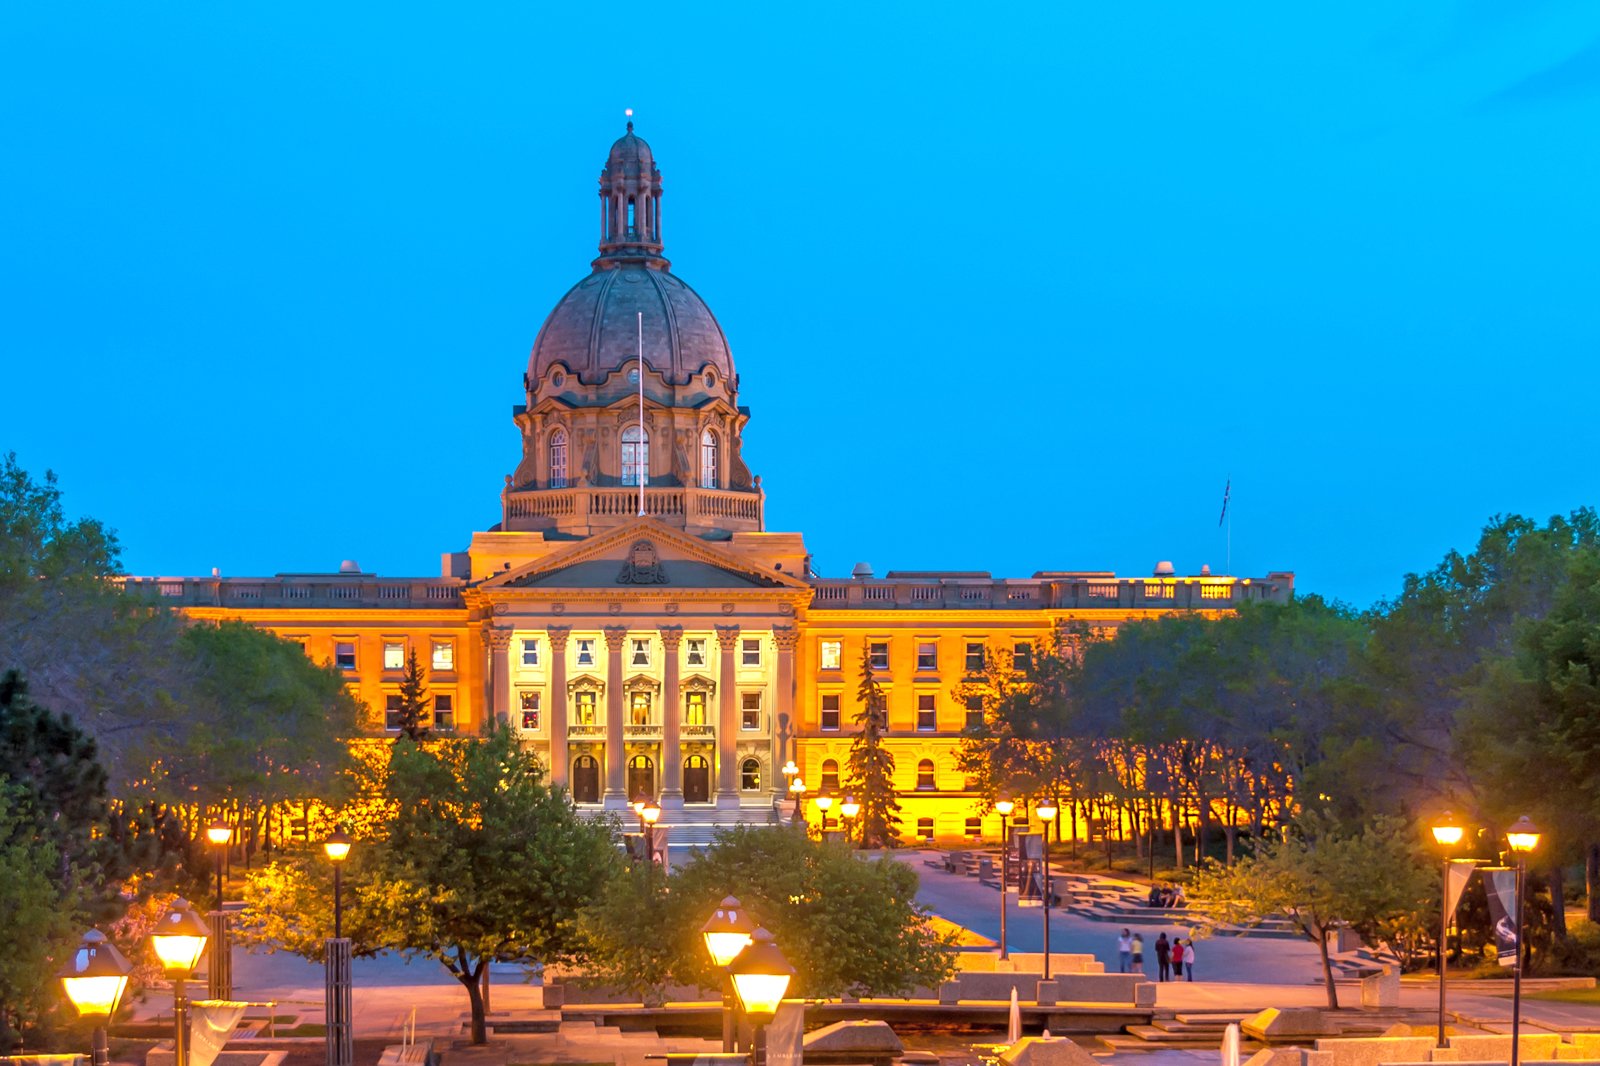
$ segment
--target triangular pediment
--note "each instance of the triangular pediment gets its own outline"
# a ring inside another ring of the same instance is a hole
[[[480,586],[485,589],[595,589],[669,594],[675,590],[714,589],[733,591],[809,590],[807,583],[780,571],[765,571],[730,548],[694,537],[647,516],[612,530],[601,533],[520,567],[494,576]]]

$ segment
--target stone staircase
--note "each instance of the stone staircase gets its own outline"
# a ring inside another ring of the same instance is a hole
[[[1219,1011],[1202,1011],[1159,1012],[1152,1017],[1149,1025],[1128,1025],[1122,1033],[1099,1035],[1096,1040],[1113,1052],[1168,1050],[1195,1050],[1220,1049],[1227,1024],[1240,1022],[1251,1015],[1247,1012]],[[1241,1048],[1247,1055],[1260,1046],[1248,1040],[1241,1040]]]

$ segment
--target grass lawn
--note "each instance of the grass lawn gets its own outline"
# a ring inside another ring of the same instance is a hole
[[[1600,1005],[1600,988],[1588,988],[1584,989],[1568,989],[1534,992],[1525,992],[1522,998],[1535,1000]]]

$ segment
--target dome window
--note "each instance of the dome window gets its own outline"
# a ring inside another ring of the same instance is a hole
[[[548,483],[550,488],[564,488],[568,486],[567,463],[567,434],[563,428],[557,428],[549,439],[548,456]]]
[[[622,433],[621,474],[622,483],[629,486],[648,485],[649,455],[648,433],[639,425],[635,424],[626,428]]]
[[[715,489],[720,487],[718,474],[720,453],[719,442],[716,432],[708,428],[702,433],[701,446],[702,458],[701,481],[702,488]]]
[[[565,382],[565,374],[558,370],[552,376],[551,381],[553,386],[558,388],[563,386]]]
[[[704,375],[704,381],[707,388],[714,387],[716,380],[715,372],[707,370]]]

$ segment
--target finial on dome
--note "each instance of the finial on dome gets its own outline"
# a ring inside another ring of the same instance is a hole
[[[634,113],[632,108],[625,108],[625,116],[628,120],[626,124],[627,131],[631,133],[634,127],[632,120],[632,117]]]

